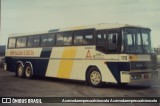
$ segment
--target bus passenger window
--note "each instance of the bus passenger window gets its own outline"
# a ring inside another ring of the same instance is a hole
[[[64,41],[63,43],[63,36],[59,34],[57,34],[56,45],[63,45]]]
[[[83,40],[83,44],[93,44],[93,35],[85,35]]]
[[[17,40],[16,47],[26,47],[27,39],[27,37],[18,37]]]
[[[76,31],[74,34],[74,45],[90,45],[94,43],[94,39],[93,34],[94,34],[94,30],[90,29],[86,29],[88,30],[84,30]]]
[[[56,45],[60,45],[58,46],[65,45],[72,45],[72,33],[74,32],[61,32],[57,34]]]
[[[65,36],[64,39],[64,45],[71,45],[72,37],[70,36]]]
[[[41,46],[51,47],[55,45],[55,35],[53,34],[48,34],[46,35],[47,34],[41,36],[42,41],[41,39]]]
[[[16,43],[16,38],[10,38],[8,44],[9,42],[8,47],[9,48],[14,48]]]
[[[71,45],[72,43],[72,32],[65,32],[64,31],[63,36],[64,45]]]
[[[38,35],[39,36],[35,35],[33,36],[29,36],[28,38],[28,42],[27,46],[30,47],[38,47],[40,42],[40,36]]]
[[[74,45],[82,45],[83,37],[82,35],[78,35],[74,37]]]

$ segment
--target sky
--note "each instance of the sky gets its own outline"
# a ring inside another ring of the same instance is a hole
[[[52,29],[74,26],[86,25],[102,23],[117,23],[124,24],[139,25],[151,28],[151,32],[152,46],[155,47],[160,47],[160,0],[1,0],[1,26],[0,41],[0,45],[5,44],[7,43],[7,39],[9,35],[9,34],[18,33],[26,33],[44,31]]]

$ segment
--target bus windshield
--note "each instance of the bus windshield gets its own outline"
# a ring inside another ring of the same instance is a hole
[[[123,42],[123,51],[129,53],[151,53],[151,44],[150,35],[150,31],[149,29],[135,28],[126,28],[122,30]]]

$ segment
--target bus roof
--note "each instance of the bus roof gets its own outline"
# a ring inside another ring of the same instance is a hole
[[[23,33],[15,33],[9,34],[9,37],[15,37],[22,36],[35,35],[48,33],[48,30],[44,30],[42,31],[33,32]]]
[[[139,26],[140,25],[135,25],[123,24],[113,23],[115,24],[109,23],[101,23],[97,24],[89,25],[77,26],[65,28],[62,28],[57,31],[57,32],[66,31],[78,30],[87,29],[94,29],[98,30],[105,29],[112,29],[117,28],[130,27],[145,28],[149,29],[150,28]],[[53,29],[48,31],[51,32],[52,32],[52,30],[54,31],[54,29]]]
[[[44,31],[31,33],[16,33],[10,34],[10,37],[22,36],[35,35],[41,34],[52,33],[66,31],[73,31],[77,30],[90,29],[94,29],[98,30],[105,29],[114,29],[118,28],[131,27],[144,28],[148,29],[150,28],[140,26],[138,25],[133,25],[125,24],[113,23],[115,24],[111,23],[101,23],[97,24],[89,25],[76,26],[64,28],[56,29],[52,29],[48,31]]]

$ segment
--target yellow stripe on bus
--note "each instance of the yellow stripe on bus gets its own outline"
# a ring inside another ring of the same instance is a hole
[[[77,51],[77,47],[65,47],[62,55],[62,59],[60,60],[60,64],[58,70],[57,77],[62,78],[69,78],[71,73],[72,68],[75,56]]]

